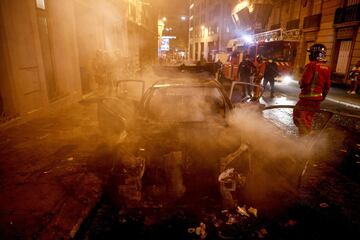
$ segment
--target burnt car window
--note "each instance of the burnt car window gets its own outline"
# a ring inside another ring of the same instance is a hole
[[[219,90],[213,87],[175,87],[173,88],[159,88],[155,89],[151,98],[147,104],[148,112],[148,117],[154,120],[161,121],[191,122],[195,121],[197,122],[204,121],[208,121],[214,118],[221,118],[225,117],[226,108],[224,99]]]

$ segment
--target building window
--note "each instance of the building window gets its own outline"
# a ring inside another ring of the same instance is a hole
[[[349,6],[353,5],[358,4],[360,3],[360,0],[347,0],[347,4],[345,5]]]
[[[336,66],[336,72],[346,74],[347,70],[347,67],[350,56],[350,53],[352,41],[350,40],[345,40],[347,41],[342,41],[340,42],[340,46],[339,53]]]
[[[36,0],[36,4],[37,8],[44,10],[46,9],[45,2],[45,0]]]

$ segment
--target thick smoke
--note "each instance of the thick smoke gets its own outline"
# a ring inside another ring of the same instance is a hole
[[[125,149],[136,151],[140,144],[154,158],[158,158],[151,163],[163,167],[164,171],[160,174],[164,177],[157,182],[168,184],[168,188],[163,188],[163,194],[157,194],[163,197],[172,191],[178,198],[193,188],[199,188],[198,193],[206,195],[208,188],[218,192],[219,184],[216,179],[220,173],[221,159],[234,152],[243,144],[248,145],[248,153],[251,159],[251,172],[248,177],[246,187],[241,198],[237,200],[239,204],[251,204],[259,207],[268,208],[281,207],[284,200],[297,196],[299,177],[307,160],[314,161],[325,156],[329,148],[326,136],[317,137],[315,142],[313,136],[300,138],[287,134],[265,118],[261,112],[256,109],[244,107],[237,108],[230,112],[222,108],[215,95],[209,92],[197,92],[192,89],[178,88],[158,95],[154,95],[153,104],[150,108],[150,120],[145,125],[133,125],[129,136],[136,131],[139,135],[130,141],[122,135],[121,141],[116,135],[112,142],[128,145]],[[172,83],[178,81],[192,81],[188,75],[179,73],[171,74],[172,79],[160,75],[154,70],[149,70],[141,76],[147,88],[157,81]],[[173,164],[165,163],[169,156],[176,160]],[[244,161],[242,158],[234,160],[239,162]],[[157,174],[156,178],[159,178],[158,170],[154,170]],[[153,185],[151,189],[160,189]],[[148,165],[147,170],[152,169]],[[127,85],[127,90],[131,89]],[[189,181],[188,176],[192,176]]]

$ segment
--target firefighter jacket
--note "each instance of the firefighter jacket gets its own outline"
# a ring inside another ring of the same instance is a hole
[[[330,69],[328,65],[324,62],[316,61],[312,61],[305,66],[305,70],[301,79],[299,83],[300,84],[301,92],[299,96],[299,99],[320,101],[324,100],[330,88]]]
[[[256,66],[256,70],[255,83],[258,83],[259,84],[264,76],[265,69],[266,65],[264,62],[258,63],[257,61]]]

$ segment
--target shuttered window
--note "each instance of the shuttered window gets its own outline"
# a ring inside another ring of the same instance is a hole
[[[360,0],[348,0],[347,2],[347,6],[356,5],[354,4],[359,4],[360,2]]]
[[[351,45],[352,41],[341,41],[340,44],[340,48],[338,57],[337,61],[336,70],[337,73],[341,73],[345,74],[347,69],[348,61],[349,63]]]

